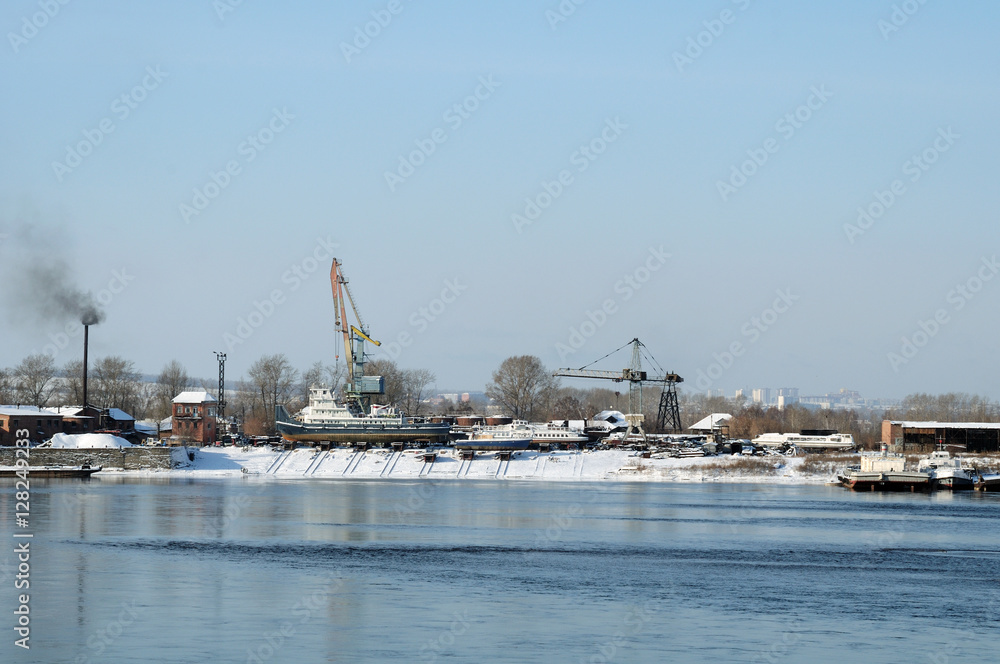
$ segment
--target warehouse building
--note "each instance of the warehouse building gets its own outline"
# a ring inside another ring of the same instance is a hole
[[[1000,423],[918,421],[896,421],[884,420],[882,424],[882,442],[888,445],[891,450],[901,452],[911,451],[924,452],[940,449],[949,449],[953,451],[982,452],[993,452],[1000,451]]]

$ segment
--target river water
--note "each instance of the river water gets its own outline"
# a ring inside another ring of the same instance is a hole
[[[8,543],[0,553],[3,623],[2,662],[703,662],[915,662],[1000,661],[1000,494],[857,494],[837,487],[716,484],[344,481],[283,481],[249,477],[205,480],[108,477],[86,481],[31,481],[31,650],[14,647],[14,487],[0,486],[0,523]]]

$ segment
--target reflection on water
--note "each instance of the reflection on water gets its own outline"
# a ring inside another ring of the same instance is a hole
[[[917,495],[854,494],[835,487],[481,482],[270,481],[260,478],[206,480],[110,478],[32,483],[32,651],[24,653],[5,640],[3,661],[59,661],[264,662],[441,661],[801,661],[962,659],[995,650],[1000,594],[1000,537],[995,528],[1000,502],[998,495]],[[11,531],[9,491],[0,500],[0,522]],[[0,601],[10,617],[15,597],[9,581]]]

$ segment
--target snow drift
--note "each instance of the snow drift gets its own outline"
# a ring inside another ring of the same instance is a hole
[[[51,443],[51,448],[78,449],[119,448],[132,447],[131,443],[124,439],[110,434],[70,434],[58,433],[53,436]]]

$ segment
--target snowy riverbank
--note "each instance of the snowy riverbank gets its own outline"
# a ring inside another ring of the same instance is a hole
[[[524,451],[514,453],[509,461],[500,461],[491,453],[477,453],[473,461],[462,460],[459,452],[451,449],[438,450],[434,462],[425,462],[417,449],[398,452],[380,449],[362,452],[339,448],[326,453],[308,448],[285,452],[263,448],[187,448],[194,452],[194,461],[172,471],[125,471],[127,475],[172,475],[188,477],[230,477],[247,475],[283,479],[384,479],[484,480],[489,479],[559,481],[619,481],[722,482],[785,484],[820,484],[834,480],[833,470],[825,468],[820,472],[803,472],[804,458],[775,456],[761,457],[724,456],[685,458],[642,458],[627,450],[613,450],[578,452],[550,452]]]

